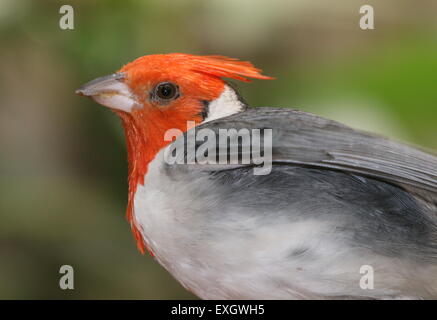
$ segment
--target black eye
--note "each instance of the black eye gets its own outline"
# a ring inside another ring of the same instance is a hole
[[[170,82],[164,82],[157,85],[154,91],[155,95],[155,99],[165,102],[175,99],[179,96],[179,91],[177,85],[174,84]]]

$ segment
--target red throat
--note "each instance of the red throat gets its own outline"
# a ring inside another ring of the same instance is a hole
[[[127,210],[126,215],[132,229],[133,234],[140,252],[144,254],[146,250],[153,256],[153,252],[145,243],[134,216],[134,197],[139,184],[143,185],[145,176],[148,170],[148,165],[155,157],[159,151],[171,142],[169,141],[164,141],[164,134],[168,128],[174,128],[186,132],[187,118],[182,114],[172,114],[170,124],[168,116],[158,110],[149,110],[147,116],[154,120],[145,122],[143,118],[131,113],[117,112],[122,120],[125,132],[128,157],[128,183],[129,189]],[[201,118],[199,114],[198,118],[191,119],[197,123],[201,122]],[[142,111],[133,111],[137,113]]]

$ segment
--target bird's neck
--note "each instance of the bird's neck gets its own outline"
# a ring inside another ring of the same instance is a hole
[[[247,107],[235,90],[226,85],[221,95],[216,99],[209,102],[201,103],[197,106],[188,106],[178,113],[173,113],[155,109],[147,110],[147,117],[139,116],[132,113],[122,112],[117,112],[121,119],[124,127],[126,142],[128,161],[128,187],[129,185],[127,211],[126,215],[130,224],[140,252],[144,253],[146,249],[153,255],[153,254],[145,244],[141,233],[136,222],[134,214],[134,197],[139,184],[143,185],[145,177],[147,173],[149,164],[162,149],[172,142],[164,139],[166,131],[170,128],[179,129],[181,133],[187,131],[187,119],[194,121],[196,125],[202,123],[210,121],[244,111]],[[186,114],[191,109],[190,117]]]
[[[130,224],[140,252],[144,253],[146,249],[153,255],[153,254],[145,244],[134,215],[134,197],[139,184],[143,185],[145,176],[147,173],[149,164],[159,152],[163,148],[168,145],[171,141],[165,141],[164,136],[169,124],[164,122],[169,118],[161,114],[149,115],[154,121],[145,122],[143,118],[134,117],[131,113],[121,113],[120,111],[119,115],[122,120],[125,133],[128,162],[128,202],[126,215]],[[182,132],[186,132],[186,121],[176,121],[170,125],[173,128],[178,129]],[[201,122],[200,116],[193,120],[197,123]]]

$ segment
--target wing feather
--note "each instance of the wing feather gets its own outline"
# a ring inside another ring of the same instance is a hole
[[[437,156],[425,150],[378,136],[355,130],[336,122],[308,113],[287,109],[263,108],[253,108],[245,112],[203,124],[195,129],[209,128],[217,133],[219,129],[261,129],[272,129],[272,149],[273,163],[279,163],[293,165],[301,165],[342,171],[371,177],[404,186],[404,185],[432,192],[437,194]],[[213,165],[203,164],[189,165],[193,170],[219,170],[230,169],[241,166],[242,164]],[[217,157],[226,152],[233,152],[229,145],[219,145],[217,147]],[[245,143],[242,139],[230,140],[237,141],[240,155]],[[192,156],[185,153],[184,158],[193,161]],[[252,159],[252,166],[259,159]],[[202,143],[196,141],[196,148]]]

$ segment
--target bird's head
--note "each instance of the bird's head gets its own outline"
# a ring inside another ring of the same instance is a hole
[[[165,141],[164,136],[168,129],[178,129],[182,132],[187,131],[187,122],[192,121],[197,124],[243,111],[246,107],[238,95],[222,78],[227,78],[245,81],[249,78],[262,79],[272,79],[260,74],[260,70],[254,67],[251,63],[221,56],[200,56],[175,53],[173,54],[151,55],[141,57],[127,64],[114,74],[96,79],[86,84],[77,90],[77,94],[93,98],[97,102],[108,107],[117,113],[122,120],[125,131],[127,144],[129,168],[129,194],[130,204],[138,183],[142,183],[149,163],[161,149],[167,145],[170,141]],[[131,215],[132,208],[128,208],[128,216],[132,222]]]
[[[173,54],[151,55],[141,57],[132,62],[127,64],[114,74],[96,79],[86,84],[77,90],[76,94],[92,97],[95,101],[116,111],[123,120],[128,122],[132,125],[143,125],[151,127],[178,128],[185,126],[187,121],[194,121],[198,123],[237,112],[238,96],[227,92],[228,87],[223,78],[237,79],[243,81],[251,81],[247,78],[266,79],[272,79],[260,74],[260,70],[255,68],[251,63],[220,56],[200,56],[177,53]],[[221,110],[208,110],[208,106],[215,102],[219,102]],[[222,103],[218,101],[222,97]],[[223,97],[225,93],[228,97]]]

